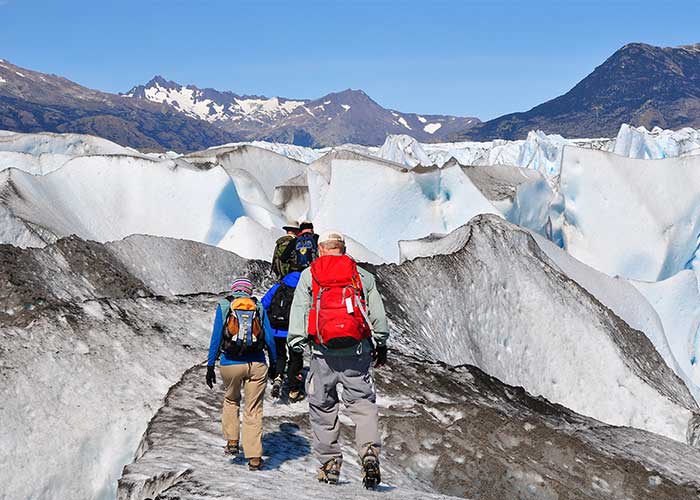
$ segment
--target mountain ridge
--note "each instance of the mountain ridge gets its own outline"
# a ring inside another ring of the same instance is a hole
[[[169,107],[150,102],[130,100],[118,95],[87,88],[63,77],[42,73],[17,66],[5,60],[0,60],[0,129],[22,132],[66,132],[90,134],[105,138],[122,145],[147,150],[164,150],[191,151],[241,139],[239,137],[206,123],[201,123],[174,111]]]
[[[482,123],[460,134],[452,134],[451,140],[466,140],[523,139],[529,130],[541,130],[547,133],[555,133],[571,138],[613,136],[623,123],[654,129],[655,125],[664,128],[700,127],[700,43],[676,47],[659,47],[634,41],[621,47],[566,93],[536,106],[525,112],[510,113]]]
[[[406,113],[382,107],[362,90],[349,88],[311,99],[299,99],[276,96],[270,97],[259,95],[241,95],[229,90],[223,91],[211,88],[200,88],[193,84],[182,85],[157,74],[144,85],[137,85],[122,95],[130,98],[155,102],[167,105],[190,117],[202,119],[218,126],[228,132],[241,135],[247,140],[263,140],[292,143],[303,146],[322,147],[350,143],[369,145],[379,145],[391,134],[408,133],[426,142],[442,141],[450,134],[475,125],[480,122],[477,117],[459,117],[447,115]]]

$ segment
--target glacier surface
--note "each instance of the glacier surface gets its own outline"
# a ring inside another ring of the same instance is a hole
[[[698,130],[649,130],[622,126],[616,138],[573,140],[532,131],[525,140],[423,145],[408,136],[390,136],[382,147],[346,145],[318,150],[268,143],[230,144],[187,155],[143,154],[91,136],[0,133],[0,244],[4,272],[0,318],[4,350],[13,354],[3,369],[3,422],[9,422],[1,437],[18,459],[16,463],[3,456],[0,484],[9,484],[13,497],[113,497],[117,477],[170,386],[202,357],[214,296],[188,295],[222,291],[233,272],[248,270],[267,286],[267,267],[245,259],[269,259],[283,223],[310,218],[319,230],[337,229],[347,234],[350,253],[375,267],[401,353],[454,364],[469,363],[506,382],[605,423],[639,428],[694,445],[698,442],[700,292],[696,272],[700,229],[698,189]],[[388,465],[393,497],[447,494],[515,494],[500,484],[475,492],[439,476],[436,461],[465,464],[444,450],[439,457],[422,444],[419,455],[396,455]],[[125,473],[125,488],[138,499],[143,477],[156,489],[169,481],[172,495],[191,493],[200,471],[154,474],[161,447],[173,445],[161,435],[153,450],[142,449],[132,472]],[[681,483],[649,449],[637,449],[639,436],[598,428],[586,438],[598,450],[605,449],[606,431],[633,451],[625,459],[663,470],[664,481]],[[384,402],[382,407],[391,432],[408,432],[404,424],[390,416],[417,408]],[[524,474],[517,490],[532,488],[543,498],[568,498],[564,492],[538,490],[543,484]],[[24,451],[47,445],[57,450],[56,457],[40,464]],[[19,379],[28,370],[51,391],[32,391],[33,383]],[[142,348],[169,360],[154,371]],[[308,469],[308,458],[289,461],[290,472]],[[441,426],[449,423],[442,407],[429,410]],[[47,354],[44,367],[31,349],[36,341]],[[43,479],[32,484],[22,480],[24,469],[37,478],[43,465]],[[21,416],[31,418],[31,433],[20,433]],[[280,408],[275,423],[299,417]],[[659,456],[674,447],[648,435],[644,439],[664,447]],[[224,483],[200,494],[221,494],[230,483]],[[187,326],[171,328],[166,325],[186,316]],[[177,446],[165,455],[187,460]],[[668,458],[677,467],[683,452],[675,451]],[[105,244],[62,238],[73,234]],[[411,392],[400,397],[437,399]],[[156,417],[151,432],[164,428]],[[55,336],[34,335],[53,328]],[[400,366],[415,371],[403,357]],[[75,380],[67,380],[76,364]]]

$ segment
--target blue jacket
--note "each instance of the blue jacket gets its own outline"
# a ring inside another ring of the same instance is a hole
[[[221,343],[224,324],[224,313],[221,309],[221,305],[217,304],[216,313],[211,336],[207,362],[208,366],[214,366],[219,353],[219,348]],[[257,310],[261,318],[262,318],[266,345],[272,363],[276,362],[276,353],[274,339],[272,333],[272,329],[264,309],[259,302]],[[259,362],[266,363],[265,355],[263,351],[229,359],[225,353],[221,353],[220,360],[220,365],[224,366],[238,364],[243,364],[251,362]],[[244,293],[236,292],[231,295],[235,298],[246,297],[251,297]]]
[[[279,283],[272,286],[263,297],[261,302],[266,312],[269,309],[272,299],[280,285]],[[300,277],[301,273],[296,271],[290,273],[283,277],[282,281],[289,287],[296,288]],[[274,337],[279,337],[286,338],[288,333],[287,330],[279,330],[271,327]]]

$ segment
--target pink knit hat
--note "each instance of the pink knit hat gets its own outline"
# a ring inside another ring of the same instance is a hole
[[[253,290],[253,285],[251,281],[247,278],[243,277],[239,277],[234,279],[231,285],[231,292],[242,292],[252,296]]]

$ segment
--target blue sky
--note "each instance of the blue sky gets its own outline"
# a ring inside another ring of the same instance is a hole
[[[347,88],[362,89],[383,106],[408,112],[475,115],[485,120],[508,112],[525,110],[566,91],[621,46],[633,41],[669,46],[700,42],[700,2],[595,0],[521,1],[332,1],[166,1],[0,0],[0,56],[18,65],[66,77],[89,87],[112,92],[125,91],[157,74],[176,81],[249,94],[314,97]]]

